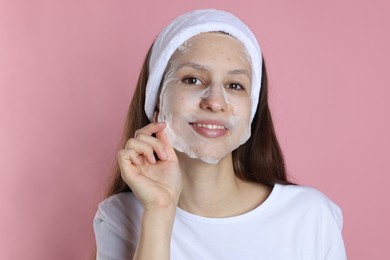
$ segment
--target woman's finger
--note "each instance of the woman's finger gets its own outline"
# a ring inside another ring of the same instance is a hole
[[[160,160],[166,160],[167,158],[167,156],[163,143],[155,137],[143,134],[139,134],[137,137],[137,140],[139,140],[150,145],[153,149],[153,150],[157,155]]]
[[[138,158],[138,157],[137,153],[133,150],[125,149],[121,149],[118,153],[118,159],[121,172],[122,179],[128,184],[133,191],[137,191],[142,192],[142,189],[139,188],[145,185],[141,182],[148,182],[148,179],[142,176],[144,175],[140,174],[139,173],[139,166],[141,163]]]
[[[140,164],[141,163],[138,157],[138,153],[136,151],[128,149],[120,149],[118,153],[118,160],[120,164],[121,168],[123,166],[129,166],[134,165],[136,166]],[[130,165],[129,163],[130,161]]]
[[[154,154],[154,147],[150,144],[138,139],[134,138],[130,138],[127,143],[125,149],[128,150],[132,150],[136,152],[138,156],[144,156],[147,160],[149,163],[154,164],[156,163],[156,160]],[[156,141],[158,140],[155,137]]]
[[[156,133],[160,131],[165,128],[166,124],[163,122],[153,122],[140,129],[139,129],[135,132],[135,136],[133,137],[138,138],[136,137],[140,134],[148,135],[151,136],[151,135]]]
[[[161,141],[162,143],[167,156],[167,160],[174,161],[178,161],[176,153],[169,141],[164,131],[165,130],[162,130],[156,133],[156,135],[157,139]]]

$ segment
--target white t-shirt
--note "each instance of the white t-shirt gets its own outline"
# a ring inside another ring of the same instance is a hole
[[[342,214],[340,208],[320,192],[312,188],[301,186],[276,184],[270,195],[260,206],[249,212],[238,216],[223,218],[209,218],[193,215],[177,207],[172,234],[171,245],[171,260],[242,260],[260,259],[269,260],[346,260],[346,255],[341,232],[342,224]],[[95,217],[94,225],[97,247],[97,259],[127,259],[132,259],[140,233],[140,217],[144,209],[133,193],[127,192],[111,196],[101,203]]]

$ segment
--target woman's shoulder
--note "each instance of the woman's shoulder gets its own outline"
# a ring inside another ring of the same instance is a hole
[[[133,193],[129,192],[118,193],[107,198],[99,204],[94,220],[93,225],[95,233],[96,243],[98,250],[99,259],[108,259],[114,256],[119,257],[114,259],[130,259],[129,256],[134,254],[134,253],[139,236],[140,220],[140,216],[142,211],[142,207],[137,200]]]
[[[293,200],[304,200],[307,202],[328,202],[330,199],[324,193],[317,189],[313,187],[301,185],[288,185],[276,184],[274,188],[276,188],[278,193],[278,196],[282,196],[286,199]]]
[[[322,216],[326,216],[333,219],[337,222],[340,227],[342,226],[342,212],[339,206],[334,202],[326,195],[322,192],[315,188],[307,186],[299,185],[282,185],[278,184],[274,187],[277,193],[277,200],[281,207],[289,209],[291,213],[296,212],[301,212],[306,214],[310,214],[310,212],[314,214],[321,214]]]
[[[283,196],[285,196],[292,199],[302,199],[317,200],[326,201],[330,199],[324,194],[324,193],[317,189],[316,188],[302,185],[288,185],[276,184],[275,186],[279,191],[277,192]]]
[[[95,219],[98,218],[111,222],[115,219],[116,220],[120,220],[125,221],[129,219],[134,219],[135,216],[139,216],[142,214],[143,208],[142,206],[135,196],[133,192],[124,192],[112,195],[104,200],[99,204],[97,213],[96,214]]]

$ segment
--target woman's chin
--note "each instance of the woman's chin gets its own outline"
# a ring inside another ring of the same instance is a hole
[[[187,152],[183,152],[176,150],[177,155],[179,159],[179,161],[183,161],[200,163],[213,164],[217,164],[225,159],[231,155],[231,153],[226,154],[226,150],[224,153],[218,154],[214,153],[212,154],[211,155],[209,151],[205,151],[199,150],[197,152],[191,151]]]

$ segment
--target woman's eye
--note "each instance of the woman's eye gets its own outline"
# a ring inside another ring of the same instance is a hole
[[[183,83],[193,85],[199,85],[203,83],[198,79],[194,77],[186,77],[188,78],[184,78],[183,81],[182,79]]]
[[[233,83],[230,83],[228,86],[229,89],[239,90],[243,90],[244,89],[242,85],[240,83],[236,83],[237,82]]]

